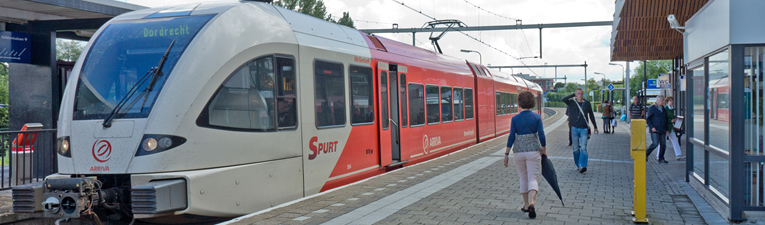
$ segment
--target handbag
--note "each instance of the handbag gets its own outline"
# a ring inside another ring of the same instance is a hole
[[[533,129],[528,123],[523,116],[519,114],[519,115],[516,116],[520,116],[529,129],[533,132],[534,137],[534,141],[533,142],[527,138],[523,138],[524,135],[517,135],[519,138],[518,139],[521,145],[529,149],[518,150],[520,152],[541,151],[542,149],[541,143],[539,139],[538,132]]]
[[[591,135],[591,131],[587,118],[584,113],[580,105],[579,107],[579,103],[575,100],[575,104],[576,104],[583,118],[584,118],[587,125],[588,134],[587,138],[590,139]]]

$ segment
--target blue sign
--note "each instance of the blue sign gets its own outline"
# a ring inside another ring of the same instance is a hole
[[[613,91],[614,87],[615,88],[613,84],[609,84],[607,87],[609,91]]]
[[[647,86],[646,88],[649,89],[659,89],[658,84],[658,83],[657,79],[648,79]]]
[[[0,31],[0,62],[25,63],[31,63],[31,37],[29,34],[13,32]]]

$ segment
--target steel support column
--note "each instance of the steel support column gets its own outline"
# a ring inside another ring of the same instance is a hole
[[[693,171],[694,159],[694,150],[693,152],[694,145],[691,141],[691,136],[687,134],[690,133],[694,130],[693,101],[693,94],[686,94],[685,99],[686,110],[684,115],[686,136],[685,146],[686,154],[686,166],[685,181],[690,183],[690,175]],[[686,76],[686,91],[690,91],[692,93],[694,89],[693,85],[693,81],[694,71],[688,69],[685,74]]]
[[[729,195],[730,217],[730,221],[744,221],[743,208],[745,204],[746,179],[745,172],[745,167],[747,163],[744,161],[745,155],[744,149],[745,137],[745,101],[730,101],[730,118],[737,118],[735,119],[729,119],[729,150],[730,154],[729,165]],[[744,52],[744,46],[738,45],[732,45],[730,49],[731,69],[729,78],[730,80],[730,99],[745,99]]]

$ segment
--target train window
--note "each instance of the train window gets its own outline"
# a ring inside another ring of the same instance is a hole
[[[464,88],[464,92],[465,112],[465,118],[468,119],[473,119],[473,94],[472,89],[470,89],[466,88],[465,90]]]
[[[424,95],[424,89],[422,84],[416,84],[410,83],[408,88],[409,96],[408,94],[409,102],[409,117],[411,121],[411,126],[422,125],[425,123]]]
[[[504,98],[505,110],[505,114],[511,114],[510,99],[510,93],[504,93]]]
[[[407,101],[406,80],[406,76],[403,72],[400,75],[400,100],[401,116],[401,120],[400,122],[402,127],[407,127],[408,122],[407,113]]]
[[[388,100],[388,85],[387,87],[388,80],[387,71],[380,71],[381,86],[380,91],[381,89],[381,96],[380,94],[381,101],[382,125],[384,130],[387,130],[389,126]]]
[[[442,121],[444,122],[448,122],[452,121],[452,96],[451,87],[443,87],[442,85],[441,90],[441,101]]]
[[[500,92],[496,92],[496,98],[495,102],[496,106],[496,114],[497,116],[502,115],[501,98],[501,94]]]
[[[454,88],[453,91],[454,105],[453,103],[454,109],[454,119],[456,120],[460,120],[464,119],[464,103],[462,98],[463,94],[462,89],[460,88]]]
[[[314,103],[316,115],[316,127],[322,127],[343,126],[346,121],[346,110],[345,87],[343,65],[339,63],[333,63],[321,61],[315,61],[314,65],[315,99]]]
[[[436,123],[440,123],[440,109],[439,104],[440,100],[439,93],[439,87],[434,85],[427,85],[426,88],[426,97],[427,109],[426,107],[427,114],[427,118],[428,124]]]
[[[279,129],[287,129],[291,128],[293,129],[297,127],[297,97],[295,65],[294,58],[276,57],[276,66],[278,84],[277,91],[277,120]]]
[[[500,98],[501,104],[500,104],[502,109],[501,113],[502,115],[506,115],[508,114],[507,93],[501,92],[501,94]]]
[[[511,105],[512,113],[518,113],[518,95],[516,94],[511,94]]]
[[[350,66],[349,68],[351,105],[352,115],[352,125],[365,124],[373,124],[375,118],[374,107],[373,72],[371,68],[354,66]]]
[[[274,95],[274,58],[270,56],[255,59],[247,63],[235,71],[223,84],[208,104],[207,108],[199,118],[197,124],[204,126],[227,128],[237,130],[260,131],[275,131],[275,122],[273,118],[275,114]]]

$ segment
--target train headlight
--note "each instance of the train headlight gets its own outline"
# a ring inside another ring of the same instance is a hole
[[[57,138],[57,153],[65,157],[71,157],[70,145],[69,136],[64,136],[66,137],[61,137]]]
[[[156,150],[158,144],[156,139],[152,137],[151,137],[144,139],[142,142],[142,150],[150,152]]]
[[[141,140],[141,143],[135,156],[139,156],[153,154],[168,150],[176,147],[185,143],[186,139],[182,137],[167,135],[161,135],[145,134]]]

